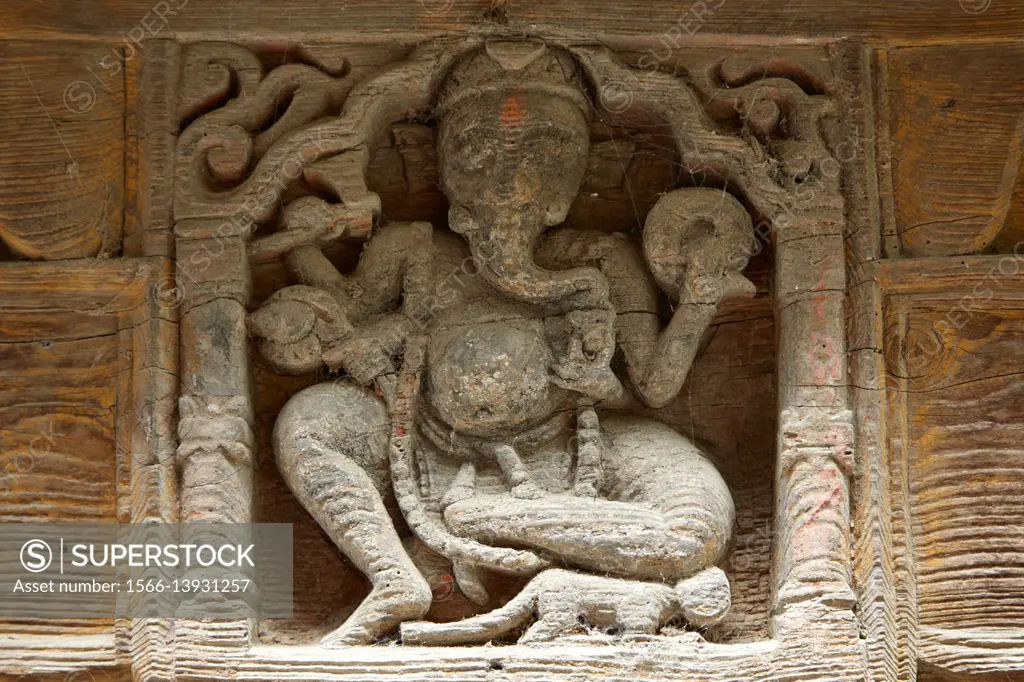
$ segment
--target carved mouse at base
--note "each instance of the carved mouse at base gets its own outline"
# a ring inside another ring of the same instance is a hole
[[[619,631],[623,637],[654,635],[672,618],[680,615],[693,627],[707,627],[723,619],[732,604],[728,578],[720,568],[712,567],[671,585],[626,580],[586,574],[560,569],[548,569],[535,576],[520,593],[505,605],[491,612],[449,623],[409,622],[401,624],[402,643],[420,645],[460,645],[484,643],[506,635],[536,616],[536,620],[517,641],[521,644],[543,642],[584,631],[586,626]]]

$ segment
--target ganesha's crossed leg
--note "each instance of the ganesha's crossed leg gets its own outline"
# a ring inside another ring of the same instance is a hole
[[[322,640],[325,645],[369,644],[404,621],[422,618],[431,604],[431,590],[402,545],[384,501],[390,494],[388,471],[389,418],[382,402],[364,389],[348,382],[315,385],[296,394],[280,413],[274,429],[274,443],[279,469],[293,493],[350,560],[369,578],[373,590],[345,623]]]
[[[495,495],[481,496],[454,503],[445,510],[445,520],[453,532],[488,544],[538,550],[563,565],[638,580],[676,582],[717,564],[725,554],[734,519],[733,501],[723,478],[691,442],[661,423],[633,416],[605,417],[601,423],[607,442],[602,460],[605,483],[597,500],[561,494],[528,501]]]

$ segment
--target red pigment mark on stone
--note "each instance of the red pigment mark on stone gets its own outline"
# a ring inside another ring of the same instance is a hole
[[[820,291],[825,289],[827,285],[827,278],[831,269],[827,264],[828,264],[832,256],[827,256],[819,265],[820,275],[815,287],[816,290]]]
[[[503,101],[501,107],[501,121],[504,126],[510,128],[517,128],[521,124],[523,117],[522,107],[517,94],[513,93],[508,95]]]
[[[831,483],[828,497],[821,501],[817,508],[811,514],[811,521],[815,521],[825,508],[840,502],[843,492],[842,479],[835,469],[829,468],[822,472],[824,480]]]
[[[821,320],[825,318],[825,301],[824,297],[819,296],[814,298],[814,302],[812,306],[812,312],[815,318]]]

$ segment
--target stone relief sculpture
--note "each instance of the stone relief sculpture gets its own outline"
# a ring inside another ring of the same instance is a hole
[[[340,97],[337,83],[307,65],[283,65],[262,81],[241,77],[242,101],[205,115],[183,133],[178,145],[176,218],[236,217],[245,238],[283,202],[276,231],[248,241],[250,262],[283,257],[298,283],[276,291],[247,317],[247,329],[266,362],[283,374],[302,374],[326,367],[338,377],[296,393],[278,415],[272,440],[279,470],[294,495],[373,587],[345,624],[322,639],[326,646],[368,644],[398,631],[407,643],[464,644],[505,636],[537,615],[521,642],[568,635],[583,623],[633,636],[654,634],[676,615],[698,629],[715,623],[730,609],[729,579],[720,567],[734,527],[734,502],[723,478],[699,447],[671,428],[638,413],[666,405],[679,393],[720,304],[755,292],[743,273],[755,241],[751,215],[774,217],[785,211],[795,186],[821,184],[820,105],[791,80],[733,73],[734,90],[721,101],[701,103],[694,90],[664,74],[641,74],[637,80],[680,144],[681,164],[691,178],[710,178],[710,186],[683,186],[664,194],[647,217],[641,238],[563,225],[586,170],[596,84],[631,72],[604,51],[563,49],[533,41],[493,39],[422,48],[407,62],[353,89],[339,117],[321,118]],[[381,204],[364,182],[369,143],[387,121],[428,104],[438,122],[438,175],[449,204],[447,228],[425,222],[387,223],[370,231]],[[495,571],[532,579],[520,595],[499,610],[453,624],[420,623],[431,603],[431,589],[401,539],[408,534],[449,562],[461,593],[481,607],[490,603],[485,573]],[[292,94],[291,108],[269,128],[244,108],[245,95],[262,100],[285,86]],[[342,273],[324,253],[326,246],[357,233],[369,236],[355,270]],[[287,158],[298,157],[308,192],[289,198],[282,180]],[[202,85],[184,92],[182,115],[196,115],[210,99]],[[202,49],[192,54],[194,70],[215,63]],[[822,590],[822,573],[814,574],[810,590]],[[732,122],[731,135],[712,119]]]
[[[367,643],[427,611],[431,591],[406,553],[384,503],[394,492],[402,518],[425,544],[452,561],[459,586],[472,600],[487,602],[478,571],[490,569],[529,574],[551,563],[635,581],[664,581],[683,593],[701,572],[719,588],[699,592],[716,603],[697,606],[724,616],[729,598],[725,574],[714,567],[726,550],[733,522],[733,503],[724,481],[696,447],[659,423],[622,413],[634,402],[660,407],[677,393],[720,299],[753,291],[741,274],[753,237],[751,219],[736,200],[718,190],[679,190],[650,218],[645,251],[617,234],[559,229],[579,188],[587,160],[590,108],[576,64],[565,54],[530,43],[496,43],[464,61],[446,78],[439,106],[439,157],[453,235],[422,223],[387,225],[371,239],[354,274],[340,274],[314,245],[295,248],[290,261],[302,284],[280,290],[250,320],[266,357],[282,371],[309,371],[322,362],[352,379],[313,387],[296,395],[277,419],[275,445],[279,466],[290,487],[348,557],[370,578],[374,590],[341,629],[324,639],[329,644]],[[580,606],[601,607],[591,577],[567,571],[545,574],[544,584],[580,592]],[[678,303],[671,323],[663,330],[658,315],[659,286]],[[630,386],[626,389],[610,366],[617,348],[622,350]],[[317,209],[318,199],[291,204],[290,221]]]

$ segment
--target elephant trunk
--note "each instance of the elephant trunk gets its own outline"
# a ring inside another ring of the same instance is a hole
[[[501,292],[516,300],[535,305],[553,306],[565,309],[609,308],[609,287],[604,275],[595,268],[583,267],[560,271],[550,271],[539,266],[534,259],[535,242],[545,227],[543,219],[539,216],[531,220],[519,213],[508,212],[501,216],[492,217],[486,224],[480,224],[465,232],[473,259],[484,279]]]

